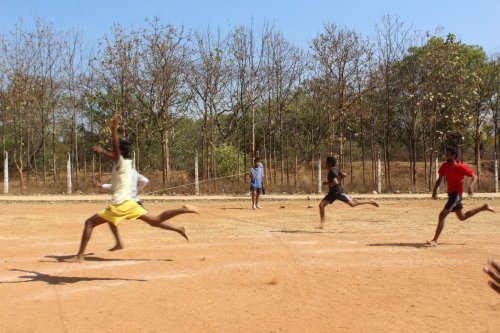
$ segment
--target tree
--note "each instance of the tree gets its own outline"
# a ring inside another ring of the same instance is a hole
[[[395,102],[393,98],[395,78],[394,75],[394,64],[402,58],[407,48],[408,36],[409,30],[404,28],[404,23],[400,21],[398,17],[387,16],[382,17],[380,24],[375,26],[376,34],[376,41],[379,70],[381,74],[381,95],[384,104],[383,133],[383,152],[385,169],[386,185],[388,190],[392,191],[391,178],[391,148],[394,124]]]
[[[182,28],[177,29],[171,25],[161,25],[158,17],[149,22],[149,27],[142,31],[137,57],[138,61],[134,83],[136,87],[135,96],[143,108],[148,111],[149,116],[155,124],[155,128],[161,139],[162,153],[162,166],[163,184],[170,179],[170,158],[169,141],[171,132],[175,125],[188,111],[192,98],[186,77],[188,73],[190,54],[186,44],[189,37]]]
[[[340,29],[334,24],[324,25],[325,31],[315,38],[312,43],[313,53],[313,59],[318,62],[319,75],[322,79],[321,81],[324,85],[326,101],[325,105],[328,113],[329,135],[329,153],[333,155],[335,142],[338,141],[340,162],[339,167],[344,168],[345,151],[344,143],[346,139],[346,133],[348,129],[349,118],[351,109],[357,100],[356,91],[356,86],[357,72],[360,60],[363,57],[364,51],[359,35],[352,30],[344,29]],[[336,127],[338,125],[338,140],[336,137],[337,132]]]

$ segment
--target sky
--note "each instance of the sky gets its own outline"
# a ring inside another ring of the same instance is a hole
[[[252,24],[257,29],[267,21],[284,34],[291,42],[300,47],[307,48],[310,42],[322,29],[324,24],[331,23],[352,29],[365,36],[375,35],[374,25],[385,15],[398,16],[406,25],[423,32],[435,32],[437,28],[441,28],[442,33],[452,32],[464,43],[482,46],[488,55],[500,53],[500,0],[494,0],[364,0],[228,0],[66,0],[0,0],[0,34],[7,34],[15,29],[15,23],[22,18],[24,27],[32,25],[35,17],[52,22],[56,30],[67,31],[76,28],[82,31],[90,42],[97,42],[104,34],[109,33],[113,23],[119,23],[128,28],[138,28],[144,26],[144,19],[158,16],[163,24],[183,25],[187,30],[197,30],[209,27],[227,30],[232,27]]]

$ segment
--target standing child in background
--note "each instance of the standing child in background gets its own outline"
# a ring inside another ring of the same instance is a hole
[[[464,176],[471,177],[472,180],[468,188],[468,195],[473,196],[473,187],[477,181],[477,177],[471,169],[466,165],[461,163],[458,159],[458,149],[454,147],[447,147],[445,151],[445,161],[441,166],[438,171],[439,176],[435,184],[432,195],[432,199],[437,199],[437,190],[442,181],[443,177],[446,177],[447,183],[448,200],[445,206],[439,215],[438,222],[434,238],[430,241],[426,241],[427,245],[432,246],[436,246],[439,237],[444,227],[445,219],[450,212],[455,212],[460,221],[464,221],[482,211],[488,211],[495,212],[493,208],[486,204],[463,213],[462,210],[463,207],[461,202],[464,186]]]
[[[264,167],[260,162],[260,158],[256,157],[254,160],[254,165],[250,170],[251,182],[250,189],[252,197],[252,209],[259,209],[263,208],[259,205],[259,198],[264,186],[264,177],[263,179],[264,171]]]
[[[85,250],[92,233],[94,227],[108,222],[112,223],[116,226],[121,220],[126,219],[128,220],[139,219],[147,223],[151,226],[173,231],[178,233],[188,240],[184,227],[177,227],[164,221],[180,214],[191,213],[199,213],[196,208],[185,205],[180,209],[165,211],[157,216],[151,215],[132,198],[131,189],[131,179],[132,161],[130,158],[130,142],[118,139],[118,127],[119,115],[116,111],[113,119],[112,134],[112,141],[113,151],[109,152],[100,147],[93,148],[95,152],[100,153],[108,157],[113,161],[112,182],[112,188],[113,194],[111,204],[108,208],[101,211],[95,214],[86,220],[82,236],[79,251],[72,261],[83,261]]]
[[[317,228],[322,230],[324,226],[325,214],[325,207],[330,204],[332,204],[335,200],[339,200],[347,204],[351,207],[355,207],[359,205],[366,204],[370,204],[376,207],[379,207],[378,203],[373,200],[352,200],[345,194],[343,189],[340,185],[339,179],[345,178],[346,174],[342,172],[337,173],[334,168],[336,164],[336,159],[331,156],[326,158],[325,169],[329,170],[328,171],[327,181],[322,183],[324,185],[328,185],[329,189],[328,193],[319,204],[320,216],[320,224]]]

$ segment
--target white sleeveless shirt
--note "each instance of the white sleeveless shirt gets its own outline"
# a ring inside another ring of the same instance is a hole
[[[111,202],[114,206],[122,203],[128,200],[132,200],[131,186],[132,159],[125,159],[120,155],[118,162],[114,165],[112,173],[112,191],[113,193]]]

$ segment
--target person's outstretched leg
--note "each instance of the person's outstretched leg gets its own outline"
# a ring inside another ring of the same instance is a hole
[[[107,222],[107,221],[102,218],[99,215],[95,214],[94,215],[86,220],[81,240],[79,251],[72,261],[83,261],[85,250],[92,233],[94,227]]]
[[[123,245],[122,245],[116,225],[110,222],[108,222],[108,224],[114,236],[116,241],[116,245],[108,250],[109,251],[115,251],[123,249]]]
[[[445,223],[445,219],[449,213],[450,212],[446,209],[444,209],[439,213],[438,223],[435,234],[434,238],[430,241],[426,241],[427,244],[431,246],[435,246],[437,245],[437,241],[444,227]]]
[[[177,227],[169,223],[165,222],[169,219],[181,214],[194,213],[199,214],[198,208],[184,204],[183,208],[179,209],[165,211],[162,213],[156,216],[149,214],[145,214],[138,218],[152,226],[176,232],[183,236],[187,240],[189,241],[185,231],[185,227]]]
[[[372,200],[348,200],[350,201],[346,202],[350,207],[354,207],[365,204],[370,204],[376,207],[379,207],[379,205],[376,201]]]
[[[495,211],[492,207],[487,204],[485,204],[481,206],[470,210],[464,213],[463,213],[461,209],[455,212],[460,221],[464,221],[482,211],[489,211],[495,213]]]

